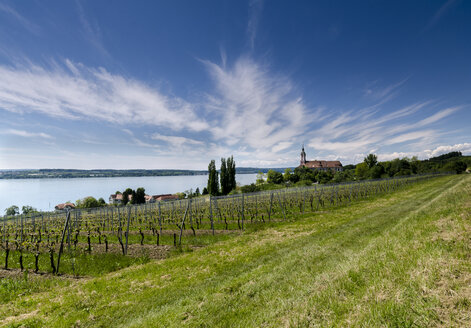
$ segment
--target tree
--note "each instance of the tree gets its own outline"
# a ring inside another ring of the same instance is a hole
[[[296,182],[304,180],[310,180],[311,182],[315,182],[317,181],[316,176],[317,173],[313,170],[309,168],[302,166],[304,167],[299,167],[295,168],[294,173],[291,178],[291,181],[296,183]]]
[[[224,158],[221,158],[220,177],[221,193],[224,195],[226,195],[231,191],[230,186],[229,176],[228,173],[229,173],[227,168],[226,161]]]
[[[133,191],[131,188],[127,188],[122,194],[122,204],[126,206],[129,201],[129,195],[132,195]]]
[[[283,177],[282,173],[273,170],[269,170],[267,174],[267,182],[270,183],[277,184],[281,184],[283,181]]]
[[[291,180],[292,172],[291,168],[286,168],[283,175],[283,180],[286,182],[290,182]]]
[[[371,168],[370,167],[369,173],[370,177],[374,179],[379,179],[385,173],[384,168],[381,164],[375,166]]]
[[[22,214],[26,215],[27,214],[37,213],[38,212],[36,208],[32,207],[33,206],[25,205],[27,206],[22,206]]]
[[[19,210],[18,206],[14,205],[11,206],[6,209],[5,210],[5,215],[9,216],[13,216],[19,214]]]
[[[327,170],[329,171],[319,171],[317,172],[316,179],[319,183],[324,184],[330,182],[333,178],[333,174],[331,170]]]
[[[98,200],[91,196],[89,196],[82,199],[77,200],[76,203],[76,207],[79,208],[93,208],[100,207]]]
[[[210,195],[214,196],[218,195],[219,188],[218,185],[218,174],[216,170],[215,160],[211,160],[210,164],[208,166],[208,183],[207,188]]]
[[[141,187],[142,188],[137,188],[136,192],[134,193],[133,194],[133,204],[144,204],[145,202],[145,189]]]
[[[371,169],[373,167],[378,163],[377,156],[374,154],[369,154],[368,156],[364,158],[364,161],[368,167],[369,168]]]
[[[201,195],[199,187],[197,187],[194,194],[197,198],[198,197]]]
[[[98,202],[100,207],[106,206],[106,202],[105,201],[101,196],[98,200]]]
[[[245,185],[241,187],[241,192],[244,193],[248,193],[260,191],[260,187],[253,183],[249,185]]]
[[[187,195],[185,193],[181,192],[177,192],[176,194],[178,197],[178,199],[185,199]]]
[[[265,176],[263,172],[259,171],[257,174],[256,179],[256,184],[259,185],[264,184],[265,182],[264,176]]]
[[[207,195],[208,194],[208,190],[207,187],[204,187],[202,193],[202,195]]]
[[[368,176],[369,170],[368,166],[366,162],[362,162],[362,163],[357,164],[355,170],[355,175],[358,179],[362,180],[367,178]]]
[[[233,156],[229,157],[231,158],[227,158],[226,163],[227,170],[228,176],[228,188],[230,188],[229,192],[230,191],[236,189],[236,169],[235,162],[233,158]]]
[[[442,170],[443,171],[448,172],[453,171],[457,173],[458,174],[460,174],[466,171],[467,167],[467,164],[461,160],[457,160],[459,161],[450,162],[445,165]]]

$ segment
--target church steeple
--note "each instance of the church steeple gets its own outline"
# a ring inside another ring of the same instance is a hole
[[[304,150],[304,143],[302,147],[301,156],[300,165],[302,166],[306,164],[306,154]]]

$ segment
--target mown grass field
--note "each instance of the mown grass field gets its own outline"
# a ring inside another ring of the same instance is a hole
[[[241,234],[196,250],[173,255],[169,258],[130,267],[97,277],[84,278],[16,276],[2,278],[0,286],[0,326],[19,327],[282,327],[464,327],[471,326],[471,175],[441,177],[418,183],[398,192],[323,212],[308,215],[295,221],[253,227]]]

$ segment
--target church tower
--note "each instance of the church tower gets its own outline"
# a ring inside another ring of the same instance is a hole
[[[306,164],[306,154],[304,150],[304,144],[302,147],[301,156],[300,165],[302,166]]]

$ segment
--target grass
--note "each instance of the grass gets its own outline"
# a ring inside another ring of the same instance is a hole
[[[471,187],[471,175],[435,178],[406,188],[398,192],[313,215],[309,214],[293,222],[278,223],[263,227],[254,227],[244,233],[190,252],[177,250],[170,258],[130,267],[98,277],[79,281],[53,282],[38,287],[22,295],[22,287],[4,287],[14,295],[0,306],[0,325],[11,327],[25,326],[30,327],[183,327],[278,327],[282,326],[305,327],[398,327],[427,326],[459,327],[471,325]]]

